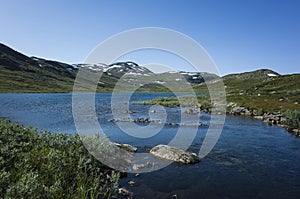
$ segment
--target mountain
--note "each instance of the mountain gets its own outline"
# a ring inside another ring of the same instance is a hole
[[[165,84],[164,80],[173,81],[178,81],[182,78],[186,79],[188,84],[199,84],[204,82],[204,80],[209,81],[220,77],[216,75],[208,73],[178,71],[176,72],[168,72],[161,74],[156,74],[151,71],[145,66],[141,66],[133,62],[117,62],[109,65],[105,64],[74,64],[72,65],[60,62],[48,60],[36,57],[29,57],[12,49],[12,48],[0,43],[0,92],[71,92],[73,87],[74,80],[79,69],[84,68],[97,72],[103,72],[103,73],[98,86],[98,91],[112,91],[119,79],[123,76],[124,84],[124,88],[129,87],[140,87],[141,78],[146,78],[150,85],[142,85],[141,91],[159,91],[164,92],[168,90],[161,85]]]
[[[127,61],[129,62],[117,62],[109,65],[103,64],[73,64],[72,66],[75,68],[80,68],[84,67],[90,70],[96,71],[103,72],[104,75],[107,75],[117,77],[119,78],[128,73],[131,74],[141,75],[146,74],[154,74],[150,70],[145,67],[139,65],[133,62]]]
[[[267,69],[260,69],[258,70],[257,70],[250,72],[241,73],[237,74],[233,74],[227,75],[222,78],[227,79],[231,79],[229,78],[236,79],[244,79],[259,78],[268,78],[280,76],[280,74],[271,70]]]
[[[218,75],[210,73],[204,72],[190,72],[180,71],[179,73],[184,76],[189,83],[194,84],[199,84],[209,81],[217,79],[221,79],[220,78]]]

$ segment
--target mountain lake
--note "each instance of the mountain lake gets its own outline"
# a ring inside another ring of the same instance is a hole
[[[250,118],[227,115],[222,133],[217,143],[211,152],[198,163],[191,165],[186,165],[174,163],[159,170],[147,173],[142,173],[138,176],[134,173],[128,173],[126,178],[120,178],[120,187],[124,187],[134,193],[134,198],[180,198],[221,199],[238,198],[248,199],[253,198],[294,199],[299,198],[300,194],[300,139],[288,133],[285,129],[275,126],[269,126],[261,121]],[[0,117],[8,118],[13,122],[53,132],[76,133],[72,110],[72,93],[54,93],[52,94],[0,94]],[[113,117],[111,109],[111,93],[97,93],[95,99],[95,108],[97,117],[103,131],[112,141],[129,144],[138,147],[138,152],[146,152],[158,144],[168,144],[177,133],[179,126],[165,125],[160,132],[149,138],[136,138],[125,133],[113,122],[109,122]],[[198,153],[206,133],[208,126],[200,126],[196,135],[188,151]],[[138,105],[130,104],[132,118],[149,117],[150,105]],[[160,97],[172,96],[172,94],[146,93],[134,93],[130,101],[144,101]],[[165,108],[167,115],[167,122],[180,122],[180,108]],[[210,121],[210,115],[205,113],[199,113],[201,123],[209,125]],[[135,182],[133,185],[128,185],[129,180]],[[100,129],[94,129],[96,134]]]

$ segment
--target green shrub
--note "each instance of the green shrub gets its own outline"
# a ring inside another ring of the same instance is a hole
[[[0,198],[83,198],[110,198],[116,193],[119,174],[101,163],[92,156],[85,148],[82,143],[79,135],[59,134],[54,134],[47,132],[39,132],[35,129],[31,128],[26,128],[21,125],[10,123],[9,121],[0,119]]]
[[[300,111],[296,110],[289,110],[285,112],[284,111],[283,115],[286,119],[285,124],[289,127],[287,128],[294,129],[300,129]]]

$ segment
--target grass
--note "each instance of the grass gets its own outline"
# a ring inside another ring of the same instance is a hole
[[[226,79],[225,77],[224,84],[226,87],[226,94],[227,102],[233,102],[240,106],[243,106],[253,111],[255,110],[263,113],[266,112],[280,112],[282,113],[289,110],[300,110],[300,74],[293,75],[287,75],[276,77],[270,79],[266,78],[254,78],[245,80],[243,79],[233,79],[235,78]],[[194,89],[196,93],[201,94],[201,97],[197,97],[198,103],[213,106],[210,102],[209,93],[206,84],[202,84],[200,85],[193,85],[193,89]],[[180,105],[179,100],[175,98],[160,98],[145,102],[138,102],[141,104],[157,104],[172,107]],[[184,102],[181,105],[185,106],[185,103],[189,103],[188,100],[181,100]]]
[[[292,75],[285,75],[276,77],[268,78],[253,78],[247,79],[229,78],[225,78],[223,81],[226,88],[226,94],[227,102],[233,102],[240,106],[243,106],[252,110],[262,110],[265,112],[284,112],[288,110],[300,110],[300,74],[296,74]],[[194,90],[198,93],[204,94],[209,96],[207,87],[204,83],[200,85],[194,85]]]
[[[137,102],[133,102],[134,104],[153,105],[160,105],[168,107],[179,107],[177,106],[190,107],[195,106],[199,104],[201,104],[201,109],[209,109],[212,107],[209,98],[204,96],[193,98],[195,97],[185,96],[181,96],[177,98],[175,97],[168,97],[158,98],[148,101]]]
[[[98,161],[86,150],[81,141],[79,135],[57,134],[52,134],[48,132],[39,132],[35,129],[12,123],[6,120],[0,118],[0,198],[79,198],[110,198],[115,195],[118,185],[119,174]]]

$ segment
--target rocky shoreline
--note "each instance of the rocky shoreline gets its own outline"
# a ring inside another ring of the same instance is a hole
[[[138,118],[134,119],[130,118],[116,118],[114,119],[108,120],[108,122],[116,122],[114,123],[121,122],[126,122],[143,123],[155,123],[162,124],[162,121],[160,120],[152,120],[148,118]],[[172,126],[179,126],[192,127],[199,126],[199,127],[203,126],[207,126],[207,125],[200,122],[196,123],[182,123],[168,122],[167,125]],[[189,114],[188,112],[187,114]]]
[[[161,145],[154,146],[149,152],[153,157],[159,159],[164,160],[168,162],[174,162],[180,164],[195,164],[200,162],[200,158],[196,154],[173,146],[165,145],[159,144]],[[133,161],[129,160],[130,164],[131,164],[132,170],[136,172],[135,176],[137,177],[140,176],[140,172],[141,172],[145,169],[153,169],[156,165],[155,161],[149,161],[141,163],[131,162]],[[118,194],[120,198],[133,198],[134,193],[125,187],[124,186],[118,188]],[[113,142],[114,145],[132,154],[136,153],[138,148],[134,146],[128,144],[124,144],[118,143]],[[132,186],[136,184],[136,183],[133,179],[129,181],[128,182],[128,186]]]
[[[290,133],[298,137],[300,137],[300,129],[294,128],[291,127],[285,124],[285,123],[287,119],[282,113],[278,112],[274,112],[258,113],[260,112],[256,110],[252,110],[246,107],[240,106],[239,107],[236,103],[230,102],[227,105],[227,109],[226,113],[229,114],[234,115],[247,116],[251,117],[255,119],[261,120],[269,125],[276,125],[284,128]]]

